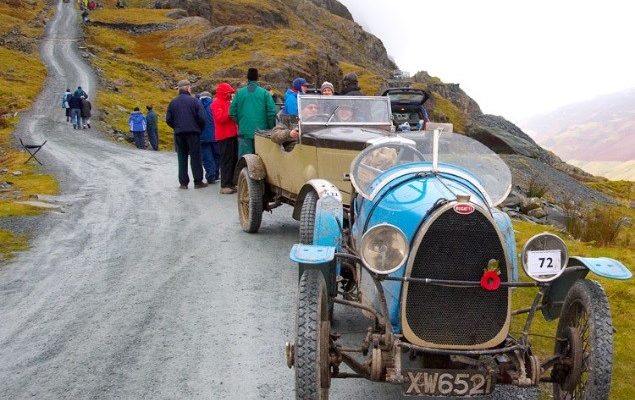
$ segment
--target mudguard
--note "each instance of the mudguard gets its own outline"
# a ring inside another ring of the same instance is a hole
[[[320,199],[326,196],[334,196],[340,203],[340,209],[341,207],[342,197],[338,188],[327,180],[323,179],[312,179],[307,181],[301,189],[296,200],[292,217],[298,221],[300,218],[300,214],[303,202],[306,195],[309,191],[315,191]]]
[[[333,260],[335,252],[335,246],[329,246],[309,245],[301,244],[295,244],[291,250],[289,256],[292,261],[302,264],[325,264]]]
[[[542,311],[544,318],[549,321],[559,317],[564,300],[569,290],[578,279],[584,279],[590,270],[600,276],[613,279],[618,279],[623,280],[632,278],[632,274],[623,264],[616,260],[602,257],[598,258],[592,258],[571,256],[566,267],[585,267],[577,271],[563,273],[560,277],[553,281],[546,291],[542,302],[543,306]]]
[[[294,245],[290,253],[290,259],[299,263],[299,278],[308,269],[318,269],[323,273],[327,287],[329,297],[335,297],[337,293],[337,283],[336,278],[340,273],[340,264],[334,257],[335,252],[341,250],[341,239],[342,233],[343,209],[340,191],[332,185],[326,185],[327,181],[319,180],[322,190],[317,202],[314,226],[313,245]]]
[[[248,176],[255,180],[264,180],[266,176],[266,169],[263,161],[258,155],[254,154],[246,154],[241,157],[237,163],[234,174],[234,184],[237,184],[237,179],[240,172],[244,167],[248,167]]]

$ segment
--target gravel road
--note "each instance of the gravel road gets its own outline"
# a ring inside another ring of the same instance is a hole
[[[292,339],[297,271],[286,255],[297,237],[298,223],[290,218],[291,208],[284,206],[264,216],[262,229],[256,236],[241,232],[236,216],[235,195],[220,195],[217,187],[186,191],[178,189],[175,153],[142,151],[106,140],[97,130],[76,131],[66,123],[58,101],[65,88],[80,85],[91,95],[96,92],[96,78],[78,55],[79,18],[73,4],[60,2],[40,49],[50,75],[44,89],[31,111],[23,115],[17,133],[34,141],[49,140],[39,155],[61,182],[62,194],[51,199],[61,205],[64,212],[53,212],[37,220],[40,227],[30,249],[0,270],[0,399],[81,399],[144,399],[293,399],[294,374],[286,367],[283,350],[285,341]],[[399,387],[360,380],[335,380],[331,393],[332,399],[382,399],[401,398]],[[535,391],[509,391],[502,387],[496,398],[531,398]],[[348,316],[352,332],[364,329],[358,315]],[[336,309],[339,327],[344,316]]]

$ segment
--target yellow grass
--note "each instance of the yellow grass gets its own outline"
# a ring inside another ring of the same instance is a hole
[[[631,322],[635,320],[635,286],[632,280],[624,281],[606,279],[590,273],[586,278],[596,280],[602,284],[608,296],[614,325],[616,332],[614,336],[614,353],[613,376],[611,394],[611,399],[635,399],[635,388],[631,379],[632,370],[635,365],[635,354],[631,350],[631,342],[635,334],[635,325]],[[570,255],[594,257],[608,257],[618,259],[633,271],[635,267],[635,247],[628,248],[615,246],[603,247],[596,247],[591,244],[570,240],[558,233],[555,229],[549,228],[548,230],[561,236],[566,242]],[[519,254],[522,249],[522,245],[532,236],[546,230],[544,226],[514,221]],[[531,332],[536,334],[554,336],[558,321],[547,322],[542,318],[542,314],[538,313],[532,326]],[[531,341],[537,354],[543,358],[553,354],[554,339],[538,337],[532,337]],[[530,306],[537,289],[515,289],[513,303],[515,309]],[[514,317],[512,328],[512,332],[521,333],[526,315]],[[523,272],[521,267],[522,280],[529,280]]]
[[[139,25],[165,23],[174,24],[175,20],[167,17],[164,15],[173,10],[165,9],[125,8],[127,9],[102,9],[93,11],[90,16],[91,20],[98,22],[109,23],[123,23]]]
[[[15,235],[8,231],[4,230],[0,230],[0,262],[6,261],[12,258],[16,252],[22,251],[26,249],[28,245],[27,237],[20,235]]]
[[[13,130],[19,119],[11,117],[7,119],[3,118],[0,125],[0,168],[7,168],[10,173],[0,176],[0,181],[7,181],[12,183],[11,197],[0,192],[0,217],[34,215],[41,213],[41,209],[17,203],[16,201],[26,200],[36,194],[55,194],[58,190],[58,184],[52,176],[40,174],[37,166],[31,163],[24,165],[28,154],[11,146],[18,141],[12,140]],[[31,54],[0,47],[0,114],[7,114],[26,110],[31,106],[33,101],[41,90],[46,76],[46,69],[39,59],[38,48],[35,45]],[[0,2],[0,35],[16,27],[28,37],[35,38],[42,34],[43,27],[36,27],[30,22],[44,9],[44,1],[38,0],[32,5],[22,1],[20,6],[12,6]],[[27,238],[23,236],[16,236],[9,232],[0,230],[0,260],[7,260],[14,252],[24,250],[27,246]],[[22,172],[22,176],[15,176],[11,173],[18,170]],[[12,192],[18,192],[17,197]]]

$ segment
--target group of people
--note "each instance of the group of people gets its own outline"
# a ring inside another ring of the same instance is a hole
[[[214,96],[208,92],[203,92],[196,96],[192,95],[191,83],[186,80],[178,81],[178,95],[169,104],[166,114],[166,122],[174,131],[174,141],[178,159],[178,178],[181,189],[187,189],[189,185],[188,160],[195,189],[203,188],[220,180],[220,192],[225,195],[237,192],[234,183],[234,170],[239,158],[246,154],[254,154],[254,135],[257,130],[273,129],[272,140],[281,143],[298,137],[297,127],[298,109],[297,95],[307,92],[309,85],[305,78],[295,78],[284,96],[284,103],[276,125],[276,115],[278,110],[270,89],[260,86],[258,70],[250,67],[247,72],[247,83],[237,91],[230,85],[224,82],[217,85]],[[342,95],[363,95],[359,87],[356,74],[350,73],[344,76]],[[321,94],[327,96],[335,94],[334,85],[327,81],[320,86]],[[315,115],[317,108],[314,104],[306,104],[301,111],[303,116]],[[346,121],[346,114],[353,112],[343,105],[337,108],[338,118]]]
[[[237,91],[230,85],[224,82],[217,85],[214,96],[208,92],[201,92],[197,98],[192,96],[190,82],[186,80],[178,81],[179,95],[171,101],[166,112],[166,122],[174,131],[175,148],[177,152],[180,188],[187,189],[190,181],[188,170],[188,158],[193,177],[194,188],[203,188],[220,180],[220,193],[225,194],[235,193],[233,178],[234,170],[239,157],[245,154],[254,153],[254,135],[256,130],[274,128],[277,109],[271,94],[258,83],[258,69],[250,68],[247,74],[247,84]]]
[[[76,90],[71,93],[70,89],[67,88],[65,92],[62,96],[62,107],[65,111],[66,121],[72,123],[74,129],[84,129],[91,128],[90,121],[92,110],[92,105],[88,98],[88,94],[79,85]]]

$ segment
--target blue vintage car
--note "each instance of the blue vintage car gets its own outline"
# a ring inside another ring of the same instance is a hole
[[[611,380],[613,331],[607,296],[598,282],[587,279],[588,272],[614,279],[629,279],[632,273],[616,259],[569,256],[565,243],[557,236],[546,232],[530,238],[518,256],[510,217],[495,207],[511,192],[511,174],[505,163],[484,145],[463,135],[435,131],[415,132],[406,137],[388,137],[362,151],[353,161],[349,172],[352,186],[350,207],[342,207],[342,197],[335,185],[320,194],[316,206],[303,209],[300,229],[313,232],[311,243],[294,244],[289,257],[300,265],[295,340],[286,344],[287,365],[295,368],[297,399],[328,399],[331,379],[356,377],[402,385],[405,395],[470,397],[492,393],[499,384],[530,386],[552,381],[555,399],[607,399]],[[334,303],[362,311],[368,319],[368,334],[357,346],[342,345],[331,327]],[[553,355],[542,360],[533,353],[528,334],[538,310],[546,320],[559,319]],[[512,311],[511,294],[514,289],[538,288],[532,305]],[[511,317],[520,314],[528,314],[523,331],[514,335],[510,331]],[[530,279],[520,280],[517,263]]]

